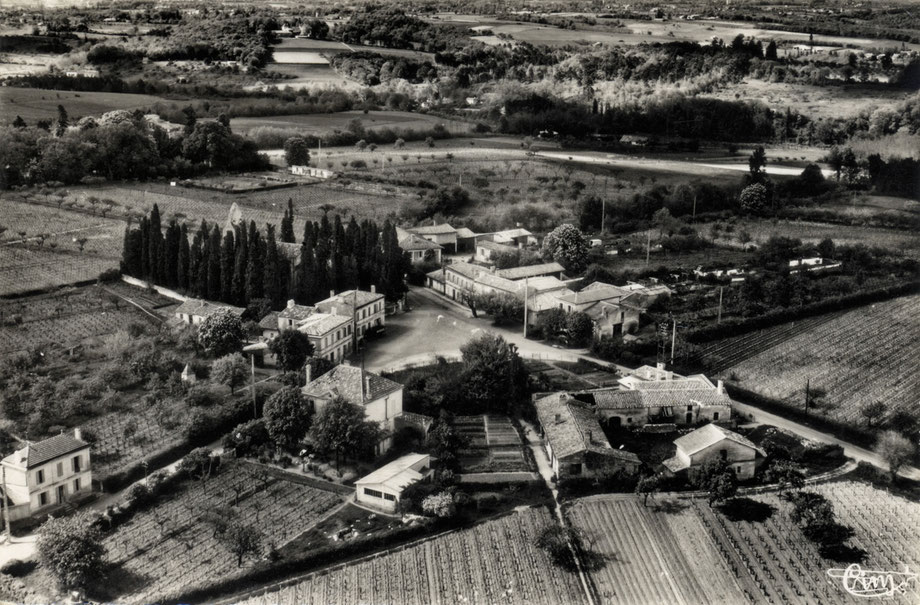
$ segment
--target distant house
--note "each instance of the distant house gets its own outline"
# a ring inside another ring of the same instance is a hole
[[[498,255],[512,253],[516,252],[517,248],[516,246],[507,245],[488,240],[476,241],[476,246],[475,259],[480,262],[487,263],[493,262]]]
[[[200,324],[207,318],[222,310],[226,310],[236,317],[241,317],[245,309],[222,303],[213,302],[201,299],[189,298],[173,311],[175,316],[182,324],[195,325]]]
[[[503,230],[484,235],[483,237],[495,242],[512,245],[520,247],[537,245],[537,239],[532,233],[525,229],[521,228],[515,228],[513,229]]]
[[[260,321],[259,325],[262,330],[263,340],[269,341],[277,336],[282,330],[295,329],[305,334],[314,346],[314,356],[334,361],[341,361],[352,351],[354,323],[350,312],[341,313],[334,303],[327,306],[328,312],[324,312],[314,307],[299,305],[290,299],[284,311],[270,313]],[[264,360],[269,366],[274,363],[273,356],[266,354]]]
[[[339,365],[303,387],[302,392],[316,414],[336,397],[341,397],[350,403],[360,406],[365,412],[367,419],[378,423],[387,433],[376,449],[378,455],[387,451],[392,444],[392,434],[395,428],[395,418],[403,413],[403,385],[367,371],[359,367],[344,364]]]
[[[564,268],[559,263],[553,262],[545,263],[496,270],[495,274],[500,277],[512,280],[521,280],[529,278],[542,277],[550,276],[556,278],[561,278]]]
[[[572,478],[602,478],[617,472],[636,473],[641,463],[634,453],[612,448],[593,411],[584,403],[563,392],[549,395],[538,399],[534,402],[547,453],[554,473],[559,481]]]
[[[594,282],[576,293],[570,293],[559,296],[559,308],[568,312],[583,312],[589,315],[594,323],[595,337],[612,336],[623,333],[630,333],[638,329],[641,313],[657,300],[670,295],[670,290],[664,286],[657,286],[648,287],[632,283],[622,286],[617,286],[600,282]]]
[[[440,246],[450,252],[456,252],[458,244],[458,234],[457,230],[447,223],[414,227],[405,229],[406,232],[412,233]]]
[[[90,444],[83,440],[79,428],[72,434],[61,434],[33,443],[29,443],[2,459],[0,463],[5,474],[5,492],[2,497],[6,498],[11,520],[23,519],[35,515],[47,513],[65,504],[88,494],[92,491],[92,475],[90,463]]]
[[[636,146],[648,146],[650,142],[650,138],[646,136],[636,135],[624,135],[620,137],[619,142],[625,144]]]
[[[424,261],[441,263],[442,246],[413,233],[397,228],[398,245],[404,252],[408,256],[411,263],[415,265]]]
[[[356,501],[392,513],[397,511],[402,493],[409,486],[418,482],[427,480],[432,474],[431,465],[431,457],[427,454],[408,454],[389,463],[356,481]]]
[[[673,441],[677,448],[676,455],[662,462],[671,473],[685,472],[691,476],[695,475],[705,462],[725,460],[740,480],[753,478],[756,468],[758,455],[762,458],[766,456],[765,451],[743,436],[714,424],[708,424]]]
[[[359,341],[363,339],[368,330],[380,331],[385,327],[385,296],[377,293],[375,285],[371,285],[371,291],[355,290],[347,290],[338,294],[330,293],[330,297],[315,304],[315,308],[322,312],[354,318],[357,337]]]
[[[476,239],[479,236],[471,230],[465,227],[461,227],[456,230],[457,251],[474,252]]]

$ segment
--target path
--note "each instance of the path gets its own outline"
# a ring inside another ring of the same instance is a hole
[[[802,437],[816,441],[842,446],[845,455],[859,461],[866,462],[883,469],[887,471],[888,465],[880,456],[871,451],[844,441],[830,434],[822,432],[744,403],[735,402],[734,409],[757,422],[775,426],[792,432]],[[899,470],[899,475],[914,480],[920,480],[920,470],[913,467],[906,467]]]

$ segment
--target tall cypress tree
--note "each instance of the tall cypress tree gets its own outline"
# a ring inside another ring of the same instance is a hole
[[[179,245],[177,257],[177,284],[180,289],[187,290],[189,286],[190,244],[189,246],[187,227],[184,223],[181,226],[179,236]]]
[[[289,197],[287,208],[281,222],[280,237],[280,242],[292,243],[296,243],[293,225],[293,215],[294,215],[292,199]]]
[[[214,225],[209,238],[208,251],[207,280],[207,292],[206,297],[210,300],[220,300],[222,283],[221,278],[221,269],[222,265],[221,260],[221,230],[218,225]]]
[[[165,281],[167,287],[176,288],[178,284],[178,262],[179,248],[180,228],[175,218],[169,221],[164,242]]]
[[[231,290],[233,303],[244,307],[248,302],[246,295],[246,273],[248,261],[248,247],[247,242],[248,238],[245,224],[235,228],[237,243],[233,271]]]
[[[225,302],[232,303],[233,299],[232,285],[233,281],[235,256],[235,243],[233,231],[227,231],[224,235],[221,248],[220,257],[220,274],[221,279],[220,300]]]
[[[264,295],[270,302],[273,308],[279,309],[283,301],[283,293],[281,290],[281,279],[279,273],[280,268],[278,251],[275,236],[275,230],[273,225],[268,224],[266,231],[266,239],[264,261]]]
[[[202,276],[205,275],[204,282],[206,284],[206,263],[205,256],[207,252],[207,239],[208,227],[206,222],[203,219],[195,235],[190,250],[190,257],[188,279],[188,290],[195,296],[201,296],[201,292]]]
[[[314,295],[317,291],[315,280],[315,260],[313,247],[302,246],[301,263],[299,267],[298,278],[296,281],[296,289],[295,298],[298,303],[306,305],[313,304],[318,298]]]
[[[149,235],[148,217],[145,216],[141,218],[139,225],[140,241],[140,264],[138,277],[146,279],[150,277]]]
[[[255,225],[254,221],[250,221],[248,240],[248,256],[246,274],[246,295],[247,301],[251,302],[255,299],[263,297],[263,245],[261,235]]]
[[[163,247],[162,240],[162,230],[160,212],[157,204],[154,204],[148,225],[148,242],[149,250],[148,255],[149,261],[148,274],[150,279],[155,282],[164,283],[162,272],[164,268],[161,256]]]

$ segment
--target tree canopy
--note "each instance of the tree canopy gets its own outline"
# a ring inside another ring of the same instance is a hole
[[[304,438],[310,428],[311,414],[307,402],[303,399],[300,389],[296,387],[287,387],[278,391],[269,397],[265,404],[264,410],[265,426],[270,436],[275,443],[283,447],[291,447]]]
[[[487,332],[469,341],[461,348],[463,367],[459,383],[464,393],[464,399],[471,414],[491,411],[508,413],[515,409],[527,397],[529,390],[528,374],[514,344],[507,343],[500,335]]]
[[[198,333],[198,342],[209,354],[218,356],[225,355],[238,351],[242,345],[244,335],[241,319],[228,309],[220,309],[206,318],[199,326]]]
[[[36,548],[40,560],[43,566],[48,569],[62,587],[67,589],[85,588],[87,584],[101,574],[105,560],[105,550],[103,546],[100,533],[93,524],[90,513],[84,512],[78,514],[56,518],[52,517],[40,527]]]
[[[544,238],[542,252],[544,259],[557,262],[573,273],[578,273],[584,270],[587,265],[589,246],[588,240],[579,229],[570,224],[563,224],[557,227]]]

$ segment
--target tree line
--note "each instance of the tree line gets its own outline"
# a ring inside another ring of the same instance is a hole
[[[395,227],[388,220],[381,228],[372,220],[357,221],[354,217],[346,224],[338,214],[331,221],[325,213],[320,221],[306,221],[300,245],[296,247],[293,204],[290,199],[277,235],[274,225],[268,224],[263,234],[253,221],[228,228],[202,220],[194,232],[173,217],[165,227],[157,204],[134,228],[130,224],[125,231],[121,267],[123,273],[186,292],[193,296],[240,306],[265,305],[280,310],[290,298],[306,306],[328,297],[329,292],[357,288],[368,290],[373,285],[389,300],[398,300],[406,291],[404,276],[409,266],[398,243]]]

